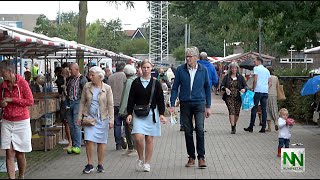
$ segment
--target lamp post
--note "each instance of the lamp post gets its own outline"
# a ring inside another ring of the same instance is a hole
[[[307,54],[305,52],[307,49],[307,47],[305,47],[304,50],[304,56],[305,68],[307,71]]]
[[[262,45],[262,22],[263,24],[262,18],[259,18],[259,56],[261,59]]]
[[[188,45],[188,26],[189,25],[185,24],[185,51]],[[185,53],[185,57],[184,55],[185,61],[186,63],[186,51]]]
[[[60,9],[61,5],[60,7],[60,0],[59,2],[59,14],[58,23],[60,26],[61,22],[61,13]]]
[[[291,60],[290,65],[291,63],[291,70],[292,68],[293,56],[292,52],[293,52],[294,45],[291,45],[290,49],[291,53]]]
[[[226,57],[226,40],[224,38],[224,57]]]
[[[107,26],[111,27],[113,30],[112,29],[113,33],[113,39],[115,39],[116,33],[115,34],[116,30],[116,25],[111,25],[107,24]]]
[[[190,24],[187,23],[187,17],[179,16],[181,15],[172,14],[173,17],[177,17],[185,19],[185,51],[186,49],[190,44]],[[186,63],[186,59],[185,57],[185,61]],[[185,56],[186,58],[186,53]],[[172,4],[171,2],[170,4]]]

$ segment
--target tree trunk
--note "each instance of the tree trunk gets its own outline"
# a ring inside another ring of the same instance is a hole
[[[78,26],[77,39],[78,43],[85,44],[86,25],[86,19],[88,11],[87,6],[87,1],[79,1],[79,15]],[[81,74],[84,74],[84,52],[82,51],[77,50],[77,61],[79,65],[80,70],[79,68]]]

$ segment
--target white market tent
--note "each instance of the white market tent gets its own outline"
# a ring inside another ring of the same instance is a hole
[[[45,39],[37,37],[32,34],[29,35],[25,33],[21,33],[12,30],[3,25],[0,24],[0,55],[9,56],[18,56],[22,58],[24,57],[29,58],[38,57],[36,56],[44,55],[58,51],[64,49],[65,47],[63,43],[55,41],[51,41],[46,38]]]
[[[312,48],[311,48],[304,51],[305,54],[314,54],[315,52],[320,51],[320,46]],[[320,52],[318,52],[318,53],[319,53]]]
[[[52,38],[16,27],[12,27],[0,24],[0,54],[11,60],[14,59],[18,60],[24,58],[34,59],[41,58],[47,63],[50,60],[47,55],[53,55],[57,57],[57,53],[66,51],[73,50],[73,51],[78,50],[84,51],[86,57],[101,57],[114,56],[121,57],[127,59],[131,59],[135,61],[141,61],[137,59],[123,54],[120,55],[111,51],[98,49],[71,41],[64,40],[56,37]],[[44,109],[47,110],[47,103],[46,99],[48,99],[47,93],[45,89],[45,100]],[[45,126],[45,138],[47,134],[47,126]],[[45,139],[45,151],[47,150],[47,142]],[[47,66],[46,66],[45,72],[47,72]],[[17,68],[17,60],[15,63]]]

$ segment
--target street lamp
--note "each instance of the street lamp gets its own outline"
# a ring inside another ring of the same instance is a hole
[[[293,48],[296,46],[292,45],[291,45],[290,49],[291,53],[291,70],[292,68],[293,56],[292,58],[293,54],[292,56]]]
[[[259,56],[261,59],[262,47],[262,25],[263,21],[262,18],[259,18]]]
[[[224,57],[226,57],[226,40],[224,38]]]
[[[190,24],[187,23],[187,17],[185,17],[178,15],[172,14],[173,17],[177,17],[185,19],[185,51],[190,44]],[[186,53],[185,55],[185,63],[186,61]]]
[[[115,39],[116,33],[115,35],[116,29],[116,25],[111,25],[107,24],[107,26],[111,27],[113,32],[113,39]]]

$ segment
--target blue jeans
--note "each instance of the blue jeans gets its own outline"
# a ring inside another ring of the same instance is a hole
[[[283,148],[281,147],[285,146],[285,148],[289,148],[290,139],[279,138],[279,141],[278,148]]]
[[[181,118],[182,118],[185,135],[186,146],[189,157],[196,159],[195,156],[195,149],[193,137],[193,126],[192,121],[193,115],[195,118],[196,141],[196,147],[198,155],[198,159],[201,158],[205,158],[204,131],[204,122],[205,104],[194,104],[186,102],[181,102],[180,104],[180,108]]]
[[[67,113],[67,119],[69,124],[71,137],[72,141],[72,146],[75,147],[79,147],[80,149],[81,145],[82,138],[81,131],[81,126],[78,126],[76,123],[78,119],[79,108],[80,104],[80,100],[74,100],[76,101],[71,100],[67,100],[67,106],[71,107],[70,108]]]
[[[249,128],[253,128],[255,122],[257,111],[257,110],[259,103],[260,102],[262,114],[262,129],[264,129],[266,128],[267,112],[266,110],[267,106],[268,93],[265,93],[255,92],[254,99],[254,106],[251,110],[251,116]]]
[[[122,126],[124,122],[124,118],[119,116],[119,108],[121,107],[117,106],[114,106],[114,134],[116,145],[120,145],[122,144],[121,139]]]

